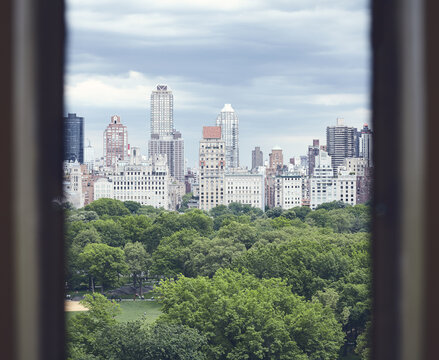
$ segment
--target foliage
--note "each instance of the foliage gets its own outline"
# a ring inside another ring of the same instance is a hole
[[[142,295],[142,279],[146,276],[151,265],[151,257],[146,251],[143,245],[139,242],[134,243],[127,243],[124,248],[125,257],[129,272],[132,274],[135,286],[138,280],[139,281],[140,295]]]
[[[126,208],[123,202],[119,200],[104,198],[94,201],[86,206],[85,205],[84,210],[90,211],[94,211],[100,216],[104,215],[117,216],[129,215],[130,211]]]
[[[332,310],[324,307],[318,302],[308,302],[293,294],[285,282],[279,279],[271,279],[261,280],[251,275],[243,274],[229,270],[219,270],[212,279],[201,277],[193,279],[182,276],[176,281],[169,280],[162,282],[160,289],[164,314],[159,320],[188,326],[197,330],[206,336],[208,344],[205,348],[208,358],[217,359],[297,359],[335,359],[343,341],[343,336],[340,325],[336,321]]]
[[[133,201],[124,201],[123,203],[125,207],[129,210],[131,214],[137,214],[137,213],[141,207],[141,204],[137,202]]]
[[[123,250],[109,246],[105,244],[99,244],[93,243],[87,245],[79,255],[79,260],[86,272],[100,283],[102,292],[104,291],[104,287],[113,286],[119,282],[119,275],[120,275],[128,271],[128,267],[125,261],[125,256]]]
[[[199,275],[212,277],[219,268],[228,267],[232,264],[233,260],[237,258],[246,251],[244,244],[230,238],[216,238],[212,239],[203,238],[199,238],[191,244],[186,267],[188,275],[196,276]]]
[[[89,310],[69,319],[67,326],[67,335],[68,343],[67,352],[72,359],[81,359],[86,357],[80,356],[91,353],[95,345],[97,333],[101,331],[107,327],[116,325],[115,317],[120,311],[119,305],[108,301],[103,295],[97,294],[85,295],[85,298],[80,302]]]

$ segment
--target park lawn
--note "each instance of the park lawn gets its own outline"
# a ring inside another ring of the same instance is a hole
[[[121,309],[121,313],[116,317],[118,321],[125,322],[129,321],[136,320],[144,316],[147,323],[151,323],[155,321],[161,313],[161,305],[155,301],[123,301],[120,303]]]
[[[139,319],[145,316],[145,320],[147,323],[151,323],[155,321],[161,313],[161,305],[155,301],[123,301],[120,303],[121,312],[116,318],[118,321],[123,322],[131,321]],[[65,312],[66,322],[77,314],[82,313],[81,311],[72,312]]]

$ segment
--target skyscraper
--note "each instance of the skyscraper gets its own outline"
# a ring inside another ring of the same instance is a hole
[[[263,166],[263,153],[260,149],[260,147],[255,147],[254,151],[253,149],[252,152],[252,170],[253,170],[260,166]]]
[[[225,142],[226,146],[226,169],[239,167],[239,127],[238,129],[239,122],[238,118],[234,110],[230,104],[225,104],[223,108],[217,118],[216,123],[217,126],[221,126],[222,137]]]
[[[164,136],[172,134],[174,130],[173,117],[173,95],[171,90],[169,90],[167,85],[159,84],[156,86],[156,90],[153,90],[151,96],[151,115],[150,113],[151,122],[150,124],[151,134],[156,134],[160,136]]]
[[[355,157],[355,135],[357,130],[353,127],[346,126],[343,119],[338,118],[336,126],[327,126],[327,151],[332,160],[332,167],[335,175],[337,172],[337,168],[342,165],[345,158],[351,157]]]
[[[122,124],[119,116],[115,115],[111,117],[110,122],[103,134],[103,145],[105,161],[105,166],[110,167],[116,165],[118,160],[128,160],[128,138],[127,127]]]
[[[319,154],[320,149],[319,146],[319,140],[317,139],[313,139],[313,145],[308,147],[308,175],[311,176],[312,176],[314,171],[315,165],[315,159]]]
[[[88,145],[84,147],[84,164],[86,164],[89,171],[92,171],[94,167],[95,155],[94,151],[94,147],[91,144],[90,140],[88,140]]]
[[[79,117],[74,113],[69,113],[67,117],[64,117],[64,160],[69,161],[73,161],[77,160],[79,163],[83,163],[84,159],[84,117]]]
[[[166,84],[158,84],[151,94],[151,107],[150,122],[151,138],[149,141],[148,151],[149,157],[153,158],[158,155],[166,155],[170,174],[171,176],[180,181],[184,181],[184,141],[180,132],[174,130],[173,113],[173,94]]]
[[[200,170],[199,175],[200,193],[199,208],[207,211],[216,206],[224,204],[224,177],[226,161],[225,143],[221,135],[221,128],[218,126],[205,126],[203,129],[203,137],[200,141],[199,152],[199,164]]]
[[[359,157],[361,157],[367,160],[368,164],[371,168],[373,166],[372,161],[372,130],[368,128],[370,127],[366,124],[365,123],[360,133],[359,142]]]

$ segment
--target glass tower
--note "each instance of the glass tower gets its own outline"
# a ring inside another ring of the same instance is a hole
[[[217,118],[216,123],[217,126],[221,126],[222,132],[222,137],[225,142],[226,148],[226,169],[239,167],[239,128],[238,130],[239,121],[237,116],[234,110],[230,104],[225,104],[223,108]]]
[[[69,161],[73,161],[77,160],[79,163],[83,163],[84,159],[84,117],[79,117],[74,113],[69,113],[67,117],[64,117],[64,160]]]

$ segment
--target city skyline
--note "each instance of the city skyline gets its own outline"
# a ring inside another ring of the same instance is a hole
[[[123,7],[114,1],[103,0],[96,4],[77,0],[68,2],[67,18],[69,30],[69,44],[67,48],[66,89],[66,112],[75,112],[86,118],[86,137],[91,140],[98,154],[102,152],[98,141],[102,127],[108,117],[115,113],[121,115],[130,131],[130,145],[141,147],[143,155],[147,153],[147,142],[150,136],[145,120],[149,118],[149,94],[156,84],[166,83],[175,91],[174,119],[185,140],[185,148],[189,166],[194,167],[202,126],[214,122],[224,103],[231,103],[240,117],[240,164],[251,167],[251,150],[258,145],[266,155],[276,145],[280,146],[288,157],[307,153],[307,146],[313,138],[325,139],[325,126],[338,117],[344,117],[350,125],[360,129],[365,122],[369,124],[369,87],[368,10],[366,1],[354,2],[338,1],[248,2],[244,1],[208,2],[169,1],[158,3],[129,0]]]

